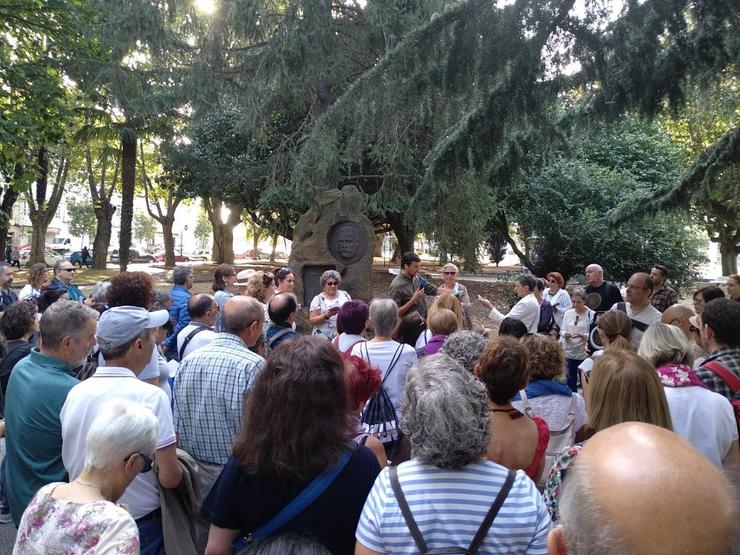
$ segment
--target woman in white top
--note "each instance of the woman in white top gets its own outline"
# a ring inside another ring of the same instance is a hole
[[[399,343],[391,338],[398,322],[398,307],[392,299],[376,299],[371,302],[369,309],[370,322],[375,334],[373,339],[365,342],[359,343],[353,347],[351,354],[362,358],[380,371],[383,387],[391,402],[396,413],[397,419],[400,419],[400,396],[406,380],[406,376],[409,370],[418,360],[416,350],[412,346]],[[396,443],[389,437],[383,437],[387,452],[391,452]]]
[[[571,298],[566,290],[564,289],[565,281],[562,275],[558,272],[551,272],[547,274],[546,279],[550,287],[545,290],[543,296],[545,301],[548,301],[551,305],[554,318],[558,327],[562,328],[564,313],[571,308]]]
[[[157,440],[158,420],[151,410],[137,403],[120,399],[115,399],[103,405],[88,432],[85,450],[85,465],[81,474],[71,483],[51,483],[41,488],[30,502],[20,521],[13,553],[19,555],[58,553],[93,554],[97,553],[138,554],[140,546],[138,530],[135,521],[125,508],[115,504],[132,480],[140,473],[150,470]]]
[[[350,296],[346,291],[338,290],[341,283],[341,275],[335,270],[327,270],[320,276],[320,284],[322,288],[322,292],[315,296],[312,300],[309,309],[309,323],[313,325],[313,329],[312,334],[323,337],[328,340],[332,340],[336,334],[336,330],[337,314],[341,306],[346,302],[351,300]]]
[[[27,280],[29,281],[21,290],[17,298],[22,301],[31,298],[37,298],[40,294],[41,289],[48,285],[50,281],[47,274],[47,268],[45,263],[36,263],[31,266]]]
[[[470,315],[470,308],[471,302],[469,297],[467,288],[456,281],[459,270],[455,264],[449,263],[443,267],[443,284],[438,287],[437,294],[440,295],[447,293],[453,295],[460,301],[464,319],[463,326],[466,329],[472,329],[472,321]]]
[[[573,307],[561,314],[561,319],[559,339],[565,351],[565,358],[567,370],[567,382],[572,392],[577,392],[578,372],[578,367],[588,356],[586,350],[591,323],[595,317],[595,313],[585,305],[586,291],[578,287],[570,296],[569,304]]]
[[[693,349],[691,343],[678,327],[660,323],[655,323],[648,327],[641,340],[638,354],[655,367],[665,391],[674,431],[688,442],[718,467],[727,466],[731,468],[737,467],[740,457],[737,426],[732,406],[724,396],[709,390],[691,368],[693,360]]]

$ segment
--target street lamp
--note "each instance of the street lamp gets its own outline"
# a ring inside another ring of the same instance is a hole
[[[184,231],[185,233],[188,229],[188,226],[186,225],[182,227],[184,228],[183,229],[180,234],[180,254],[182,257],[183,253],[183,239]]]

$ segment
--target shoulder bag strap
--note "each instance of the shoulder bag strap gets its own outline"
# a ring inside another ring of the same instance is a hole
[[[406,524],[420,553],[427,553],[428,549],[427,545],[410,510],[406,499],[401,488],[397,473],[397,466],[390,466],[389,474],[390,480],[394,495],[401,511]]]
[[[306,488],[277,514],[267,522],[254,531],[251,535],[252,540],[258,540],[269,536],[284,526],[314,502],[331,484],[348,463],[352,455],[351,450],[345,450],[341,460],[338,464],[319,475],[310,482]]]
[[[528,417],[533,418],[536,416],[529,402],[525,389],[519,391],[522,402],[524,410]]]
[[[382,380],[382,383],[384,383],[388,377],[398,361],[400,360],[401,354],[403,350],[404,344],[399,344],[396,350],[386,371],[385,375]]]
[[[199,325],[189,333],[184,340],[182,346],[178,352],[178,360],[182,360],[183,355],[186,348],[194,337],[196,335],[202,331],[209,329],[208,326],[203,325]]]
[[[702,364],[702,367],[709,369],[720,377],[727,385],[731,389],[733,394],[737,393],[740,389],[740,381],[730,370],[720,363],[715,361],[710,361]]]
[[[468,550],[472,554],[476,554],[487,534],[489,529],[506,499],[511,489],[515,478],[516,472],[510,469],[503,485],[486,516],[483,522],[479,528]]]

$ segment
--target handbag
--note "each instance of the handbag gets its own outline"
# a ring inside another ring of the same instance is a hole
[[[516,471],[509,469],[504,483],[467,549],[456,546],[452,546],[429,549],[411,512],[398,480],[397,467],[392,465],[389,472],[392,489],[407,526],[420,553],[424,555],[441,555],[448,554],[475,555],[480,548],[495,518],[506,499],[515,479]]]
[[[233,544],[235,554],[239,555],[246,552],[252,543],[265,539],[279,530],[308,507],[330,486],[349,461],[355,447],[344,451],[342,458],[338,464],[315,477],[306,487],[277,514],[246,537],[239,538]]]

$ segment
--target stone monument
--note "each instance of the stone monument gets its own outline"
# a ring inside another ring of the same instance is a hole
[[[304,306],[308,307],[314,296],[321,292],[320,277],[323,272],[330,269],[337,270],[343,278],[339,289],[347,291],[353,299],[369,300],[372,296],[372,266],[375,238],[373,224],[361,211],[363,197],[355,186],[322,191],[317,203],[300,218],[294,230],[289,266],[293,269],[296,278],[295,293]]]

